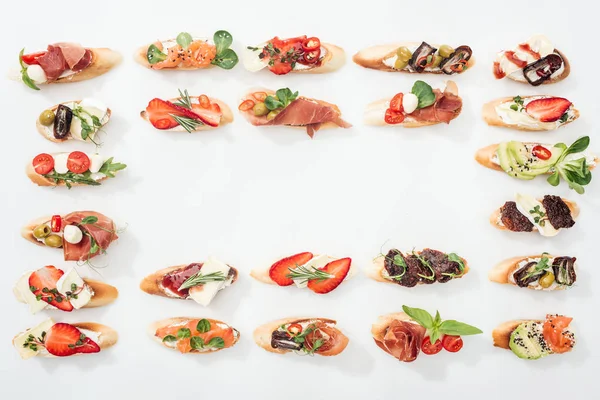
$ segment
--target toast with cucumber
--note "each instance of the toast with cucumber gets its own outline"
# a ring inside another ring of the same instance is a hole
[[[514,257],[503,261],[498,264],[489,272],[488,277],[490,281],[502,284],[508,284],[527,289],[549,291],[562,290],[570,288],[575,284],[577,277],[577,268],[576,257],[566,256],[554,256],[547,253],[543,253],[538,255],[534,255]]]

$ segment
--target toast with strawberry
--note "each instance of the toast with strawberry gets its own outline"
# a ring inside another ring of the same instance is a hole
[[[302,252],[279,260],[273,264],[267,269],[256,269],[251,272],[251,276],[261,282],[281,286],[288,286],[295,285],[299,288],[307,288],[318,294],[325,294],[334,290],[343,282],[354,274],[351,258],[336,258],[326,255],[317,255],[310,252]]]

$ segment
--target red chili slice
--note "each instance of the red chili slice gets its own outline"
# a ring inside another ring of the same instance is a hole
[[[200,95],[198,99],[201,107],[206,109],[210,108],[211,103],[207,95]]]
[[[552,155],[551,151],[540,145],[536,145],[532,150],[532,155],[542,160],[546,160],[550,159]]]
[[[248,99],[248,100],[243,101],[239,106],[238,109],[241,111],[247,111],[253,108],[255,104],[254,101]]]
[[[60,215],[53,215],[51,219],[51,231],[57,233],[55,232],[60,232],[62,227],[62,220]]]
[[[256,92],[251,95],[256,99],[256,100],[260,102],[264,102],[267,96],[267,93],[265,92]]]
[[[320,57],[321,52],[320,49],[316,49],[316,50],[305,52],[303,56],[303,61],[307,64],[313,64],[318,62]]]
[[[55,162],[52,156],[46,153],[41,153],[34,158],[32,162],[33,167],[36,173],[42,175],[50,173],[54,168]]]
[[[74,173],[79,174],[86,173],[84,172],[88,171],[91,163],[89,157],[84,153],[79,151],[75,151],[70,153],[67,160],[67,166],[68,170]]]
[[[312,51],[318,49],[320,49],[321,45],[320,40],[315,37],[311,37],[306,39],[302,42],[302,47],[305,52]]]
[[[289,326],[288,326],[287,330],[290,335],[295,336],[299,335],[302,331],[303,329],[301,325],[297,323],[294,323]]]

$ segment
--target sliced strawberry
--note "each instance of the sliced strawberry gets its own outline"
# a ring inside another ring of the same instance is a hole
[[[46,334],[44,346],[50,354],[60,357],[68,356],[80,353],[95,353],[100,351],[98,344],[93,341],[82,333],[79,329],[72,325],[65,323],[55,323]]]
[[[288,286],[293,284],[293,280],[287,276],[290,272],[290,268],[295,268],[305,264],[313,258],[313,254],[309,252],[304,252],[298,254],[287,257],[278,261],[271,266],[269,271],[269,275],[272,280],[280,286]]]
[[[186,108],[158,98],[151,100],[146,108],[146,112],[148,113],[149,119],[153,126],[158,129],[170,129],[179,125],[172,115],[190,118],[196,120],[206,123],[202,117],[201,117],[195,112]]]
[[[67,300],[65,296],[57,291],[56,282],[64,275],[63,271],[52,266],[46,266],[32,273],[29,278],[29,283],[30,289],[34,295],[51,305],[61,310],[69,312],[73,310],[72,304]]]
[[[214,127],[218,126],[220,123],[222,114],[218,105],[215,103],[211,105],[209,109],[205,108],[200,104],[192,104],[193,113],[197,114],[200,120],[207,125]],[[216,108],[211,107],[216,104]]]
[[[314,292],[320,294],[325,294],[330,292],[339,286],[346,277],[350,269],[351,263],[351,258],[342,258],[331,262],[319,269],[334,276],[331,278],[320,281],[317,279],[308,281],[307,287]]]
[[[567,110],[571,107],[572,103],[564,98],[552,97],[548,98],[537,99],[528,103],[526,107],[526,111],[528,114],[542,122],[554,122],[561,118]]]

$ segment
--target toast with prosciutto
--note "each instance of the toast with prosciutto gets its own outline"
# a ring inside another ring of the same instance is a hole
[[[573,318],[555,314],[548,314],[545,320],[518,320],[508,321],[500,325],[492,331],[492,335],[494,346],[512,351],[519,358],[530,360],[537,360],[551,354],[562,354],[571,351],[576,344],[575,335],[569,326]]]
[[[570,65],[565,55],[555,48],[551,41],[546,37],[542,35],[534,35],[525,42],[520,44],[511,50],[504,50],[498,53],[495,61],[493,65],[493,72],[496,79],[501,79],[507,77],[512,80],[523,83],[527,83],[533,86],[558,82],[566,78],[570,73]]]
[[[399,126],[413,128],[444,123],[448,124],[460,114],[462,109],[462,100],[458,95],[458,87],[454,82],[448,81],[444,90],[434,89],[428,84],[419,80],[414,83],[410,93],[398,93],[393,97],[379,100],[368,105],[365,111],[364,118],[365,124],[377,126]]]
[[[56,83],[68,83],[92,79],[105,73],[120,63],[122,57],[118,53],[107,48],[85,48],[75,43],[56,43],[48,46],[46,50],[26,54],[23,48],[19,54],[20,72],[21,81],[29,87],[35,90],[39,90],[38,85]]]
[[[577,277],[577,270],[576,257],[566,256],[553,256],[547,253],[541,253],[543,254],[535,255],[514,257],[503,261],[498,264],[489,272],[488,276],[490,281],[503,284],[510,284],[522,288],[526,288],[535,290],[552,291],[570,288],[575,284]]]
[[[349,339],[337,328],[335,320],[320,318],[285,318],[262,325],[254,331],[253,338],[257,345],[270,352],[279,354],[283,354],[291,352],[301,355],[308,355],[335,356],[341,353],[348,346]]]
[[[341,258],[337,258],[326,255],[320,255],[309,252],[304,252],[286,257],[277,261],[268,268],[264,269],[256,269],[252,270],[250,275],[257,280],[264,283],[281,286],[290,286],[294,285],[298,288],[307,288],[317,294],[325,294],[330,292],[337,288],[340,284],[352,276],[355,272],[352,266],[352,261],[350,257]]]
[[[536,231],[543,236],[551,237],[557,235],[561,229],[567,229],[575,226],[575,220],[579,214],[579,208],[575,202],[552,195],[545,195],[542,199],[537,199],[532,196],[524,194],[516,194],[514,201],[508,201],[491,215],[490,222],[496,228],[502,230],[508,230],[514,232],[531,232]]]
[[[312,138],[318,129],[337,127],[349,129],[352,125],[341,119],[341,112],[337,106],[323,101],[299,96],[297,92],[293,92],[288,88],[282,88],[275,92],[265,89],[259,89],[250,92],[244,96],[238,108],[247,121],[256,126],[287,126],[305,129],[308,135]]]
[[[151,100],[145,110],[139,114],[145,120],[151,123],[154,128],[161,130],[185,132],[191,133],[197,131],[211,130],[229,123],[233,121],[233,115],[230,108],[222,101],[208,96],[204,94],[197,96],[190,96],[187,90],[183,91],[179,90],[180,97],[167,100],[156,98]]]
[[[466,260],[454,253],[447,254],[437,250],[427,248],[421,251],[413,251],[403,252],[397,249],[390,249],[385,255],[382,253],[374,259],[372,265],[367,271],[367,275],[376,281],[395,284],[405,287],[414,287],[418,285],[426,285],[434,283],[445,283],[455,279],[462,278],[469,270]]]
[[[236,269],[214,258],[210,258],[205,262],[186,264],[169,267],[158,271],[144,278],[140,285],[141,290],[149,294],[161,296],[176,299],[190,299],[204,306],[208,306],[218,292],[226,288],[237,281],[239,275]]]
[[[38,325],[23,332],[14,337],[12,342],[22,359],[28,359],[36,356],[43,357],[63,357],[86,354],[98,353],[116,344],[118,337],[117,332],[108,326],[93,322],[67,323],[56,323],[51,319],[47,319]]]
[[[385,45],[377,45],[361,50],[353,56],[353,61],[357,64],[366,68],[389,72],[422,73],[444,74],[448,75],[459,74],[472,67],[475,63],[470,46],[462,45],[455,48],[448,45],[430,45],[425,42],[402,42]]]
[[[53,266],[46,266],[34,271],[29,271],[22,275],[12,291],[19,302],[27,304],[31,313],[34,314],[45,309],[56,309],[67,312],[84,308],[100,307],[111,303],[119,296],[116,288],[103,282],[81,277],[74,267],[66,272]]]
[[[35,244],[57,249],[62,249],[65,261],[87,262],[92,258],[106,253],[112,242],[118,239],[118,230],[113,220],[102,214],[94,211],[76,211],[65,215],[57,215],[41,217],[23,227],[21,231],[22,237]]]
[[[482,111],[482,115],[485,122],[491,126],[496,126],[525,131],[549,131],[557,129],[574,121],[579,117],[580,113],[574,106],[572,102],[565,98],[546,95],[524,96],[518,96],[511,97],[506,97],[494,100],[484,105]]]
[[[372,325],[371,333],[377,346],[400,361],[405,362],[411,362],[416,360],[421,351],[427,355],[437,354],[443,349],[455,353],[462,349],[463,343],[461,336],[481,334],[481,330],[473,326],[453,320],[442,320],[438,311],[434,317],[424,310],[403,305],[404,312],[393,313],[379,317],[376,323]]]
[[[155,322],[149,326],[148,332],[155,341],[170,349],[177,350],[182,353],[203,354],[213,353],[233,346],[239,341],[240,335],[239,331],[224,322],[217,320],[204,318],[182,317],[176,317]]]

